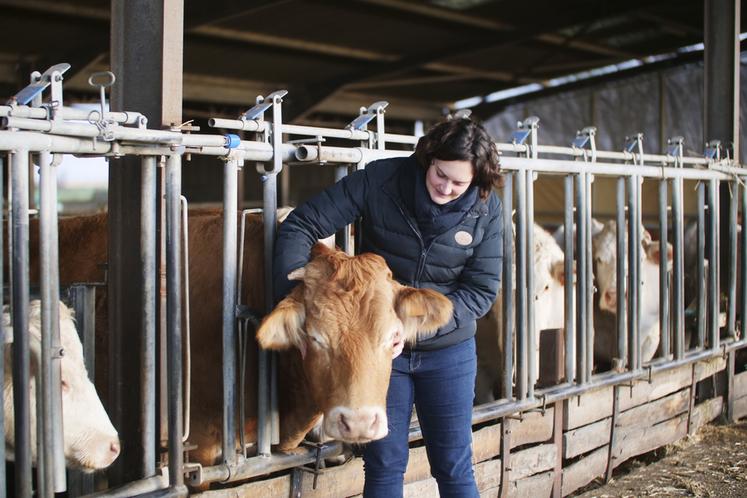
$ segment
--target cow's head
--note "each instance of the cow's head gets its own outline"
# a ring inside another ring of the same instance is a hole
[[[291,273],[289,279],[303,282],[266,317],[257,333],[258,341],[263,348],[281,350],[294,347],[300,350],[309,391],[320,412],[324,413],[324,432],[331,438],[354,443],[362,443],[381,438],[387,434],[386,399],[394,347],[400,341],[414,342],[418,336],[428,335],[447,323],[452,313],[451,301],[433,290],[409,288],[395,281],[383,258],[370,253],[353,257],[317,244],[312,251],[312,259],[306,266]]]
[[[604,228],[593,237],[594,274],[596,281],[596,285],[600,294],[599,301],[600,309],[613,313],[617,313],[617,284],[616,221],[609,221],[604,224]],[[644,307],[655,303],[658,307],[658,278],[660,258],[659,241],[652,240],[650,233],[641,226],[641,247],[639,251],[641,264],[641,274],[639,279],[642,292],[651,291],[657,295],[655,299],[643,299]],[[667,271],[672,269],[672,245],[667,243]]]
[[[67,467],[90,471],[108,467],[119,456],[120,446],[118,435],[105,411],[92,383],[88,377],[83,357],[82,345],[78,336],[71,310],[60,302],[59,308],[60,336],[63,352],[60,363],[61,374],[64,450]],[[39,300],[29,303],[29,333],[31,357],[31,384],[30,388],[31,406],[31,442],[32,460],[36,462],[36,433],[35,384],[34,379],[40,371],[41,363],[41,307]],[[4,411],[6,419],[6,444],[11,451],[14,445],[13,424],[14,416],[12,392],[12,347],[5,347],[5,359]],[[11,343],[13,333],[9,314],[6,310],[3,314],[3,323],[6,335],[6,344]]]
[[[537,330],[564,328],[564,289],[566,278],[564,258],[564,253],[552,235],[535,223],[533,229],[534,253],[533,275],[534,275],[535,326]],[[572,282],[575,282],[575,261],[573,267]],[[539,342],[539,333],[535,336]]]

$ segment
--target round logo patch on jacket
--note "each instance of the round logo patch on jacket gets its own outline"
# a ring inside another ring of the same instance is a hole
[[[466,246],[472,243],[473,239],[472,235],[465,231],[458,231],[454,236],[455,240],[459,245]]]

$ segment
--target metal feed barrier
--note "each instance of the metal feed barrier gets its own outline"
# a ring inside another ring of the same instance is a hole
[[[605,385],[620,385],[656,372],[731,352],[746,345],[737,330],[737,316],[747,317],[747,265],[744,248],[739,254],[736,222],[728,228],[730,278],[727,283],[726,337],[721,338],[719,318],[719,185],[729,183],[731,219],[747,211],[746,169],[720,154],[718,144],[710,144],[703,157],[684,157],[681,138],[672,138],[665,154],[644,153],[642,134],[631,136],[622,151],[600,151],[595,146],[595,127],[583,128],[568,147],[538,145],[539,119],[527,118],[515,132],[510,143],[498,143],[505,180],[503,195],[504,250],[503,309],[516,311],[504,314],[505,365],[502,383],[506,398],[474,408],[474,424],[543,406]],[[223,251],[223,463],[209,468],[184,462],[183,332],[181,165],[184,154],[212,155],[224,163],[224,247],[237,247],[238,172],[247,161],[255,163],[263,185],[265,268],[271,268],[277,205],[277,176],[288,162],[336,166],[337,178],[378,158],[411,155],[411,150],[392,150],[415,146],[419,137],[385,133],[385,101],[372,104],[342,130],[282,123],[283,90],[261,98],[237,119],[210,119],[210,127],[254,133],[251,140],[242,139],[236,134],[185,134],[180,129],[148,130],[146,117],[137,112],[106,112],[104,88],[115,82],[112,73],[98,76],[102,108],[91,113],[63,106],[63,76],[69,65],[59,64],[42,73],[32,73],[31,83],[0,109],[0,157],[9,157],[9,258],[14,346],[15,440],[15,480],[18,497],[32,495],[27,316],[29,300],[29,160],[39,165],[41,178],[40,253],[43,318],[40,436],[38,491],[44,497],[66,489],[62,440],[60,386],[56,303],[59,298],[56,167],[62,154],[117,158],[125,155],[141,157],[143,170],[141,250],[147,282],[155,282],[156,219],[155,168],[165,158],[168,375],[168,482],[153,475],[108,494],[185,495],[185,475],[190,485],[236,481],[305,464],[343,451],[341,443],[325,443],[319,451],[292,455],[272,453],[271,447],[278,439],[277,376],[274,354],[259,351],[258,438],[254,457],[235,443],[243,391],[237,394],[237,334],[247,318],[240,311],[240,253]],[[575,286],[572,278],[565,278],[565,318],[564,381],[542,389],[536,388],[533,256],[534,190],[538,175],[563,177],[564,198],[563,223],[566,235],[564,245],[566,275],[577,274]],[[617,270],[617,338],[623,369],[618,372],[594,374],[593,344],[592,185],[595,177],[616,178]],[[659,181],[661,355],[646,365],[641,361],[640,308],[641,182]],[[701,288],[697,304],[697,347],[687,351],[685,343],[683,231],[685,226],[683,181],[697,181],[699,276],[707,277],[708,291]],[[145,428],[143,460],[155,462],[155,399],[156,289],[150,286],[143,291],[143,355],[147,355],[142,387],[146,391],[141,406],[128,408],[153,424]],[[671,287],[666,263],[668,224],[670,208],[674,251]],[[516,225],[516,293],[511,286],[513,220]],[[264,295],[272,296],[271,272],[266,272]],[[326,138],[350,141],[350,146],[327,146]],[[419,426],[412,425],[410,439],[420,438]],[[741,230],[741,248],[747,247],[747,230]],[[737,282],[741,282],[741,301],[737,303]]]

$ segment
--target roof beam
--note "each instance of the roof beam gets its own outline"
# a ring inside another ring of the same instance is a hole
[[[481,29],[502,32],[515,30],[517,28],[509,23],[493,19],[489,19],[451,11],[438,7],[401,0],[359,0],[359,1],[392,9],[408,12],[422,16]],[[562,45],[582,51],[598,54],[629,58],[636,58],[636,54],[582,40],[573,40],[569,42],[566,37],[553,33],[541,33],[536,35],[536,40],[553,45]]]

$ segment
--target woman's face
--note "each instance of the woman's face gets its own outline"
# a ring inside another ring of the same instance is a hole
[[[426,186],[429,194],[433,202],[440,205],[446,204],[462,195],[470,186],[474,176],[473,166],[470,161],[464,160],[455,160],[449,161],[433,159],[426,173]]]

